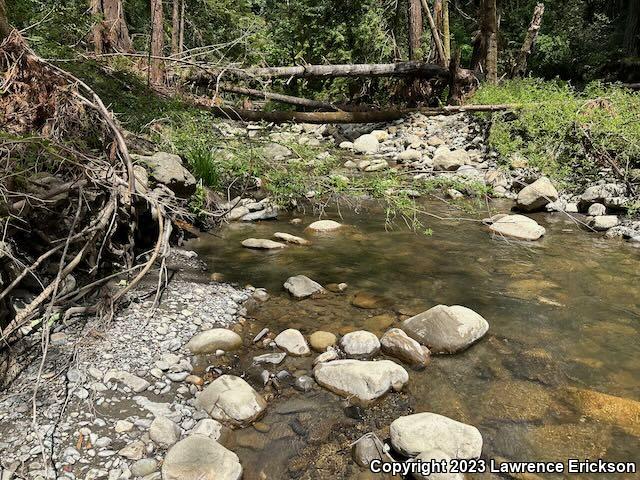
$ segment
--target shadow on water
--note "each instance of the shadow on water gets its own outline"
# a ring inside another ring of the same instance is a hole
[[[346,401],[320,389],[304,394],[285,389],[270,407],[258,430],[250,428],[235,433],[236,446],[249,478],[276,478],[299,477],[303,471],[311,471],[304,478],[357,478],[360,471],[350,459],[348,444],[371,429],[384,434],[392,419],[411,412],[432,411],[478,426],[484,437],[484,455],[519,460],[565,461],[569,458],[582,458],[637,461],[640,444],[640,250],[581,230],[569,218],[539,214],[534,217],[548,230],[540,242],[525,243],[493,238],[479,222],[426,219],[434,234],[428,237],[402,228],[386,231],[380,212],[373,208],[363,213],[342,212],[343,230],[329,234],[312,234],[303,229],[316,218],[305,217],[299,226],[284,220],[254,224],[232,224],[222,230],[219,237],[203,237],[188,244],[208,262],[211,271],[223,273],[226,280],[263,287],[272,295],[269,301],[254,308],[249,335],[267,326],[276,333],[284,328],[297,328],[307,335],[320,329],[340,334],[363,327],[380,335],[388,328],[437,304],[461,304],[473,309],[490,321],[489,335],[461,355],[435,357],[425,371],[410,371],[410,381],[404,392],[387,396],[354,419],[345,414]],[[330,293],[323,298],[294,301],[283,292],[282,283],[291,275],[304,274],[323,284],[346,282],[349,286],[345,293]],[[312,246],[293,246],[272,252],[243,249],[239,243],[247,237],[270,238],[278,230],[311,239]],[[350,301],[359,290],[387,300],[369,311],[353,306]],[[288,359],[274,371],[311,372],[311,359]],[[258,387],[260,368],[250,367],[251,356],[266,352],[254,347],[242,354],[246,370]],[[454,214],[441,205],[426,204],[424,208],[443,216]]]

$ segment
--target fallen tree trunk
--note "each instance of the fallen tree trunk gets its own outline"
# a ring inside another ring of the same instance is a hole
[[[305,98],[276,93],[260,90],[224,84],[220,84],[218,89],[227,92],[272,100],[283,103],[317,109],[339,110],[333,104],[326,102],[318,101]]]
[[[245,69],[231,68],[218,68],[202,67],[208,74],[217,76],[232,75],[248,78],[275,78],[282,77],[305,78],[317,77],[324,78],[347,77],[357,77],[364,76],[368,77],[383,76],[413,76],[427,78],[440,77],[444,79],[448,78],[448,70],[440,66],[419,61],[411,61],[387,64],[345,64],[323,65],[311,65],[276,67],[254,67]]]
[[[411,113],[420,113],[427,116],[450,115],[466,112],[490,112],[510,110],[519,108],[518,104],[481,105],[449,106],[438,108],[412,108],[375,111],[360,111],[348,112],[344,111],[328,112],[304,112],[276,111],[270,112],[238,109],[200,104],[204,108],[211,109],[214,115],[232,120],[249,121],[264,121],[277,123],[294,122],[323,124],[327,123],[374,123],[391,121],[399,119]]]

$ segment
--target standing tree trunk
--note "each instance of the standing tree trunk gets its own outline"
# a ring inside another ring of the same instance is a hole
[[[443,0],[442,17],[443,45],[445,57],[445,64],[449,64],[451,57],[451,44],[450,33],[449,10],[449,0]]]
[[[523,76],[526,72],[528,55],[530,55],[537,39],[539,31],[540,30],[545,7],[543,3],[538,3],[535,8],[532,19],[521,48],[517,56],[512,72],[513,77]]]
[[[498,24],[496,0],[481,0],[478,16],[480,20],[480,30],[476,34],[474,41],[474,50],[472,58],[472,66],[475,71],[484,73],[487,80],[491,83],[497,83],[497,69],[498,47],[497,42]]]
[[[180,26],[179,43],[179,53],[182,53],[184,50],[184,36],[185,14],[185,0],[181,0]]]
[[[430,28],[432,32],[433,41],[436,47],[438,55],[438,64],[445,67],[444,60],[445,56],[443,47],[439,32],[434,19],[429,8],[427,0],[421,0],[421,2],[424,12],[427,17]]]
[[[10,34],[11,28],[8,21],[7,12],[5,2],[5,0],[0,0],[0,42]]]
[[[180,0],[173,0],[172,23],[172,33],[171,37],[172,45],[171,49],[172,55],[180,54]]]
[[[130,52],[132,49],[132,44],[124,15],[123,0],[91,0],[91,6],[92,14],[102,18],[93,28],[93,38],[95,50],[97,54],[114,52]]]
[[[409,40],[409,59],[413,61],[416,60],[421,60],[422,54],[421,46],[423,26],[422,11],[420,0],[409,0],[409,10],[408,14],[409,20],[408,30]]]
[[[162,0],[151,0],[151,28],[150,51],[150,83],[157,85],[164,83],[164,67],[163,62],[159,57],[163,57],[164,43],[163,16]]]
[[[640,0],[629,0],[629,6],[627,16],[627,20],[624,38],[624,50],[626,55],[630,57],[635,57],[640,55]]]

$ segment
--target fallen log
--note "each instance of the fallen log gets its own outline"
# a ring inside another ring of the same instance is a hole
[[[260,90],[224,84],[220,84],[218,88],[223,91],[238,94],[262,98],[288,104],[317,109],[339,110],[334,105],[328,102],[325,102],[299,97]]]
[[[492,112],[509,110],[521,108],[516,104],[482,105],[448,106],[437,108],[410,108],[385,110],[318,112],[275,111],[271,112],[237,109],[226,107],[198,104],[202,107],[211,109],[214,115],[232,120],[247,121],[264,121],[277,123],[292,122],[324,124],[329,123],[373,123],[393,121],[412,113],[420,113],[427,116],[450,115],[465,112]]]

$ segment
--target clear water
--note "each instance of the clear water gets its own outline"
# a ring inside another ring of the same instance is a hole
[[[301,225],[291,225],[286,218],[272,222],[228,225],[217,236],[205,236],[189,244],[209,263],[210,270],[224,274],[226,280],[267,288],[273,298],[255,308],[249,334],[267,326],[276,332],[293,326],[307,335],[321,328],[338,334],[362,327],[380,334],[389,326],[438,304],[459,304],[474,309],[488,320],[491,329],[484,339],[465,352],[452,356],[436,356],[424,371],[410,371],[410,381],[404,393],[389,395],[370,408],[364,419],[353,420],[344,415],[345,401],[320,389],[304,395],[287,389],[271,403],[263,422],[272,428],[265,434],[249,428],[235,434],[241,440],[235,449],[245,465],[246,478],[367,478],[349,459],[348,442],[372,429],[384,436],[388,424],[395,416],[430,410],[477,426],[484,436],[484,456],[520,460],[566,461],[570,457],[640,462],[640,249],[581,230],[572,220],[559,214],[538,214],[533,217],[548,230],[542,241],[525,243],[494,238],[480,222],[424,218],[434,233],[428,237],[403,228],[385,229],[383,213],[373,207],[358,214],[347,211],[327,214],[348,226],[338,232],[318,235],[303,230],[315,217],[305,216]],[[294,301],[281,288],[288,276],[304,274],[322,284],[346,282],[350,286],[344,294],[330,294],[323,298]],[[291,246],[280,251],[256,251],[243,248],[239,242],[248,237],[269,238],[278,230],[311,239],[312,246]],[[350,305],[351,298],[359,290],[385,298],[380,309],[364,310]],[[266,352],[252,347],[239,362],[256,386],[260,369],[250,368],[250,356]],[[440,203],[426,203],[424,209],[443,217],[457,217],[461,214]],[[311,359],[287,359],[280,368],[310,370]],[[277,414],[280,406],[306,400],[306,411]],[[308,436],[291,433],[293,418],[308,429]],[[335,433],[322,435],[324,423]],[[612,476],[584,475],[578,478],[608,478]],[[507,211],[508,205],[497,205],[498,210]],[[614,478],[640,478],[637,474]]]

